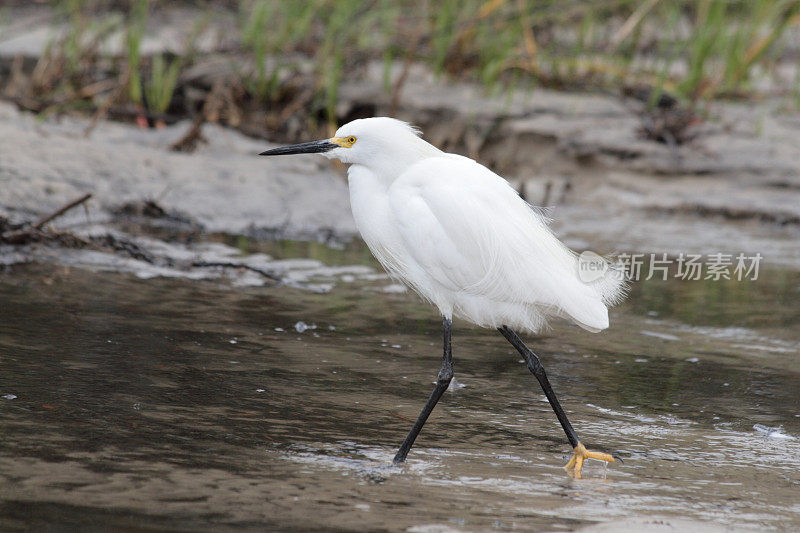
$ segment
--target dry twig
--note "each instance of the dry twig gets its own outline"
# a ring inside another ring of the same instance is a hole
[[[33,225],[19,229],[10,230],[0,234],[0,243],[7,244],[23,244],[35,239],[40,236],[45,225],[55,219],[77,206],[82,204],[92,197],[92,193],[87,193],[81,197],[66,204],[50,214],[42,218]]]

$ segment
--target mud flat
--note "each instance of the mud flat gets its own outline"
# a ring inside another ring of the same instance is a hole
[[[264,143],[249,139],[236,132],[211,125],[205,126],[204,137],[209,140],[191,154],[171,152],[168,147],[181,137],[189,124],[182,123],[160,130],[142,130],[125,124],[103,122],[85,139],[83,133],[88,125],[86,120],[68,118],[40,123],[31,115],[18,112],[7,103],[0,106],[0,134],[5,139],[0,170],[1,201],[4,214],[12,219],[46,212],[84,193],[93,193],[91,216],[95,223],[108,220],[111,212],[128,203],[154,199],[169,212],[191,220],[210,232],[245,233],[262,229],[283,229],[287,233],[326,230],[344,233],[352,232],[353,225],[347,210],[346,188],[340,177],[320,160],[309,158],[290,160],[258,158],[257,154],[264,149]]]
[[[800,267],[800,149],[800,115],[778,101],[711,103],[706,117],[689,120],[679,142],[657,142],[642,134],[653,123],[688,112],[678,106],[649,112],[640,99],[620,95],[519,90],[491,97],[477,85],[438,78],[422,65],[394,64],[388,78],[405,80],[394,93],[384,90],[384,64],[368,61],[344,78],[336,111],[340,122],[361,116],[391,114],[416,124],[435,145],[476,158],[512,181],[531,204],[552,208],[555,230],[576,248],[670,253],[759,252],[771,263]],[[93,194],[85,210],[74,209],[53,223],[80,236],[110,234],[134,242],[139,235],[126,223],[137,216],[144,226],[190,233],[195,241],[210,233],[247,236],[260,240],[297,238],[327,241],[349,239],[354,235],[343,167],[316,157],[260,158],[255,155],[273,143],[304,135],[291,126],[270,130],[261,109],[241,129],[251,136],[212,124],[204,124],[194,153],[176,153],[169,148],[192,128],[186,120],[159,130],[101,120],[95,127],[79,115],[40,119],[0,102],[0,214],[12,225],[39,218],[84,194]],[[230,78],[242,67],[225,36],[235,35],[236,17],[223,9],[197,37],[195,46],[200,55],[178,81],[183,93],[206,94],[218,81]],[[17,59],[38,61],[51,39],[66,29],[50,8],[21,3],[9,9],[0,48],[0,63],[8,70]],[[183,39],[195,23],[195,8],[174,6],[155,11],[142,44],[142,54],[181,53]],[[110,55],[121,50],[123,34],[114,34],[103,51]],[[29,256],[33,249],[16,246],[12,252]],[[299,72],[308,66],[308,59],[296,58]],[[146,232],[149,238],[162,238],[163,232]],[[0,252],[10,262],[10,247]]]
[[[420,72],[410,79],[399,101],[398,116],[421,126],[431,141],[450,150],[474,156],[511,180],[530,203],[550,208],[555,230],[575,248],[621,251],[714,253],[719,251],[761,253],[769,263],[800,266],[800,250],[795,246],[800,233],[800,153],[791,141],[800,137],[800,118],[732,104],[719,104],[719,116],[703,124],[694,141],[674,147],[640,138],[641,119],[635,105],[609,96],[561,94],[543,91],[515,95],[510,99],[489,98],[467,85],[443,86]],[[203,139],[193,153],[176,153],[169,148],[192,127],[188,120],[159,130],[144,130],[129,124],[102,121],[86,136],[90,120],[73,116],[41,120],[8,104],[0,104],[0,134],[5,139],[0,162],[0,214],[14,224],[39,217],[82,195],[92,193],[86,210],[74,209],[53,223],[78,235],[122,232],[125,238],[136,239],[124,222],[142,214],[148,223],[179,230],[189,228],[197,239],[208,233],[249,236],[258,240],[285,238],[350,240],[354,234],[343,167],[316,156],[260,159],[256,154],[271,144],[213,124],[202,126]],[[360,85],[344,89],[343,116],[357,109],[373,114],[387,113],[390,103],[368,74]],[[29,248],[14,248],[15,257],[30,256]],[[154,203],[156,214],[134,207]],[[0,252],[9,263],[11,249],[5,246]],[[761,117],[757,133],[754,115]]]

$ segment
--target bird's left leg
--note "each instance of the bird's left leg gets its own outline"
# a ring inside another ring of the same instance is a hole
[[[435,387],[429,399],[423,408],[418,418],[394,458],[393,463],[398,464],[404,462],[409,451],[422,428],[433,409],[443,394],[448,388],[453,376],[452,350],[451,347],[451,334],[452,320],[443,316],[443,354],[442,367],[437,377]]]
[[[538,380],[570,443],[574,450],[574,455],[565,467],[569,471],[573,472],[575,478],[581,478],[581,471],[584,461],[590,458],[614,463],[615,458],[610,454],[588,451],[579,440],[576,433],[568,419],[566,414],[555,394],[550,384],[544,369],[538,357],[523,342],[514,331],[506,326],[497,328],[509,342],[515,347],[525,360],[529,369]]]

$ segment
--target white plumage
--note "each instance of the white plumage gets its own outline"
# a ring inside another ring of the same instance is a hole
[[[357,227],[373,254],[392,276],[406,283],[424,298],[436,305],[443,316],[450,318],[454,316],[484,327],[507,326],[535,333],[545,327],[548,316],[561,316],[592,332],[608,328],[607,306],[617,302],[625,292],[621,276],[607,275],[589,284],[578,277],[578,257],[553,235],[544,216],[526,203],[504,179],[471,159],[443,152],[420,138],[418,132],[405,123],[391,118],[377,117],[357,120],[340,127],[334,139],[356,139],[350,147],[340,146],[323,154],[350,164],[348,174],[352,209]]]
[[[623,276],[596,255],[591,284],[580,280],[578,257],[552,234],[544,217],[521,199],[505,180],[471,159],[443,152],[420,138],[418,132],[402,121],[381,117],[356,120],[343,126],[329,139],[273,149],[260,153],[267,156],[304,153],[319,153],[351,164],[348,172],[352,209],[356,225],[373,254],[394,278],[401,280],[438,307],[443,317],[443,363],[430,397],[394,458],[395,465],[403,462],[431,412],[451,382],[454,373],[451,343],[452,317],[457,316],[480,326],[495,327],[517,349],[542,387],[575,453],[566,468],[579,478],[585,459],[614,462],[614,456],[585,449],[555,394],[538,357],[520,339],[513,329],[538,332],[550,316],[567,317],[590,332],[608,328],[608,306],[621,298],[624,291]]]

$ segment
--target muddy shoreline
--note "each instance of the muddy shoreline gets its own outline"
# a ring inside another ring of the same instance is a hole
[[[654,110],[645,106],[646,95],[620,88],[619,94],[564,92],[541,89],[491,95],[475,84],[439,78],[423,65],[401,61],[390,64],[367,60],[345,78],[338,92],[336,115],[340,122],[363,116],[391,114],[419,126],[428,140],[443,149],[473,157],[510,180],[529,203],[549,209],[558,234],[576,248],[661,253],[761,252],[773,264],[800,267],[800,254],[795,245],[800,234],[800,115],[778,100],[708,103],[704,113],[687,110],[667,99]],[[0,214],[9,226],[31,222],[88,193],[93,196],[82,209],[71,210],[48,226],[85,240],[114,239],[145,247],[147,239],[190,246],[213,233],[262,241],[298,239],[333,243],[356,239],[343,166],[318,157],[260,158],[256,155],[274,142],[296,141],[325,133],[305,131],[294,115],[276,123],[282,109],[239,108],[238,129],[218,125],[212,121],[232,123],[223,110],[197,109],[225,95],[213,95],[221,83],[240,74],[242,66],[224,38],[238,27],[234,12],[223,9],[194,42],[198,55],[179,80],[180,98],[188,98],[182,115],[171,116],[166,128],[143,128],[134,124],[135,109],[122,123],[97,118],[95,111],[48,114],[44,119],[20,110],[24,103],[0,102]],[[50,39],[64,31],[64,21],[48,8],[16,6],[7,38],[0,42],[0,65],[11,75],[24,76],[24,64],[40,61]],[[175,6],[155,12],[141,46],[145,56],[161,53],[179,54],[194,22],[194,8]],[[56,238],[45,242],[0,248],[0,262],[10,264],[22,258],[37,260],[38,249],[63,245]],[[677,119],[688,116],[678,139],[644,134],[659,121]],[[122,35],[113,34],[104,45],[105,58],[121,53]],[[296,58],[299,74],[308,66],[308,59]],[[384,80],[404,80],[388,91]]]
[[[444,85],[417,72],[403,93],[397,115],[423,128],[427,139],[445,149],[471,155],[511,180],[529,203],[549,208],[556,231],[574,247],[604,251],[687,252],[761,252],[773,264],[800,266],[800,252],[794,247],[800,234],[800,154],[790,142],[800,136],[800,119],[746,109],[744,105],[720,104],[720,118],[703,126],[707,131],[688,144],[673,147],[639,138],[637,111],[614,97],[544,92],[516,94],[511,101],[483,96],[479,89],[463,85]],[[143,129],[130,124],[102,121],[85,137],[90,119],[72,115],[42,120],[9,104],[0,104],[0,131],[6,140],[0,162],[0,215],[16,225],[44,215],[84,194],[93,194],[85,209],[73,210],[51,224],[83,238],[106,234],[135,243],[139,237],[194,242],[208,234],[242,235],[255,240],[310,239],[326,243],[355,239],[343,166],[310,155],[293,158],[259,158],[256,154],[271,144],[214,124],[202,125],[202,141],[192,153],[173,152],[169,147],[193,127],[188,120],[160,129]],[[373,78],[342,92],[351,99],[343,104],[382,114],[390,104]],[[23,247],[1,247],[2,263],[35,259],[41,243]],[[755,136],[745,121],[755,113],[761,113],[761,136]]]

